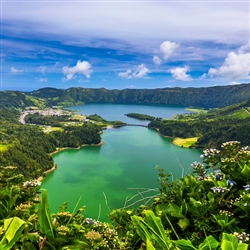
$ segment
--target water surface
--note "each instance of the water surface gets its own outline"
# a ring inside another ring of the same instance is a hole
[[[168,118],[172,118],[175,114],[190,113],[183,107],[177,107],[162,105],[146,105],[124,104],[86,104],[86,105],[66,107],[73,110],[77,110],[78,113],[85,115],[89,115],[96,114],[109,121],[113,121],[117,120],[122,121],[127,123],[140,124],[148,124],[149,121],[143,121],[125,116],[125,114],[130,113],[137,113],[150,115],[155,117]]]
[[[156,131],[142,127],[123,127],[104,130],[102,136],[103,146],[88,146],[84,147],[80,150],[71,149],[60,152],[53,156],[55,162],[58,166],[57,170],[49,174],[43,181],[42,187],[48,190],[49,201],[53,212],[57,212],[60,205],[65,201],[69,201],[69,210],[72,211],[79,198],[82,197],[80,205],[86,205],[85,216],[107,221],[107,214],[110,209],[120,208],[124,206],[126,198],[139,194],[125,205],[129,205],[142,198],[139,192],[144,191],[148,188],[155,189],[157,191],[141,194],[145,197],[155,195],[158,191],[158,173],[155,168],[157,164],[167,172],[173,173],[174,178],[178,178],[189,169],[191,163],[200,159],[200,150],[192,149],[185,149],[171,144],[171,139],[159,136]],[[125,111],[124,105],[119,106],[105,104],[103,110],[99,104],[99,109],[95,112],[91,104],[82,107],[89,108],[88,113],[81,111],[85,114],[91,114],[96,113],[108,120],[122,120],[113,115],[117,112],[118,116],[123,112],[117,111],[121,108]],[[154,106],[152,110],[156,107],[166,114],[166,117],[171,117],[174,109],[184,112],[187,112],[182,108],[171,108],[170,113],[165,112],[167,108]],[[129,111],[153,115],[155,114],[147,112],[150,108],[143,109],[139,104],[138,109]],[[132,105],[128,105],[130,110]],[[109,106],[109,111],[105,109]],[[80,107],[74,107],[75,110]]]

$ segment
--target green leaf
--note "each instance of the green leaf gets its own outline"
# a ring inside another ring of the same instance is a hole
[[[167,212],[173,217],[181,219],[182,218],[184,218],[184,215],[182,213],[182,208],[180,208],[176,205],[174,203],[170,203],[167,208]]]
[[[209,204],[212,205],[214,204],[215,199],[214,198],[214,194],[212,192],[208,192],[207,196],[209,200]]]
[[[135,225],[136,227],[136,231],[137,233],[144,242],[146,242],[146,239],[151,237],[149,232],[147,228],[143,223],[143,219],[140,217],[136,215],[135,215],[131,217],[131,219]]]
[[[181,210],[181,214],[184,216],[186,216],[187,212],[188,209],[187,204],[185,200],[184,201],[183,199],[182,204],[180,208]]]
[[[156,216],[155,215],[151,210],[145,210],[144,213],[145,213],[145,217],[144,219],[140,217],[135,215],[131,217],[131,219],[135,225],[137,234],[141,237],[141,239],[145,242],[148,240],[154,240],[155,244],[159,247],[163,248],[164,249],[168,249],[171,244],[170,239],[167,237],[160,218]]]
[[[4,229],[6,232],[5,234],[6,238],[9,242],[14,239],[15,236],[19,228],[23,226],[25,223],[25,222],[17,217],[13,217],[15,218],[11,218],[4,220]]]
[[[182,250],[197,250],[197,248],[195,248],[190,240],[186,240],[182,239],[180,240],[174,241],[175,245]]]
[[[18,217],[15,217],[11,218],[4,220],[4,227],[5,233],[0,243],[0,249],[3,250],[7,250],[11,249],[14,244],[16,243],[22,234],[22,232],[25,227],[25,222],[19,218]]]
[[[250,177],[250,167],[248,166],[246,165],[248,164],[245,164],[241,172],[242,176],[247,179],[249,179]]]
[[[218,248],[219,244],[219,243],[214,237],[210,235],[211,236],[206,237],[206,238],[203,243],[200,244],[198,248],[200,250],[216,250]]]
[[[248,248],[248,244],[244,243],[239,243],[238,246],[237,250],[247,250]]]
[[[182,219],[180,219],[178,223],[178,224],[182,230],[184,230],[190,225],[190,221],[186,218]]]
[[[237,250],[238,245],[238,241],[236,237],[236,236],[230,234],[224,233],[222,235],[222,241],[221,246],[222,250]]]
[[[146,210],[145,213],[145,220],[148,224],[151,230],[153,230],[154,234],[164,243],[165,246],[167,242],[170,243],[170,239],[167,237],[163,226],[160,217],[155,216],[155,214],[150,210]]]
[[[147,248],[145,249],[150,250],[155,250],[155,249],[152,242],[148,237],[146,240],[146,246]]]
[[[50,237],[54,238],[54,235],[52,223],[50,212],[47,195],[47,191],[43,189],[41,194],[41,198],[38,211],[38,215],[39,225],[40,231],[48,237]]]

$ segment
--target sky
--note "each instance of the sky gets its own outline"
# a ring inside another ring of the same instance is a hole
[[[171,1],[124,1],[120,0],[112,1],[62,0],[58,1],[46,0],[1,0],[1,50],[0,54],[1,66],[0,90],[13,90],[30,91],[46,87],[52,87],[65,89],[71,87],[121,89],[129,88],[136,89],[148,89],[172,87],[203,87],[246,83],[250,83],[250,2],[237,0],[229,1],[202,0],[196,1],[179,0]]]

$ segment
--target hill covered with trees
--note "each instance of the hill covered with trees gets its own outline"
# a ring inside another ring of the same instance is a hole
[[[198,137],[198,141],[193,146],[200,148],[213,147],[217,147],[225,141],[232,141],[230,140],[240,141],[244,145],[250,145],[250,99],[243,102],[232,105],[219,109],[214,109],[196,114],[187,114],[177,115],[175,119],[165,119],[157,118],[149,123],[148,127],[157,129],[161,135],[172,137],[189,138]]]
[[[39,106],[36,104],[50,106],[59,105],[63,106],[72,105],[76,105],[88,103],[116,103],[139,104],[158,104],[182,106],[188,107],[189,106],[204,108],[208,109],[222,107],[241,102],[250,98],[250,84],[241,84],[237,85],[219,86],[199,88],[168,88],[146,89],[137,89],[109,90],[102,88],[96,89],[76,87],[67,89],[45,88],[30,92],[8,91],[4,91],[0,92],[0,107],[10,107]]]
[[[43,132],[41,128],[38,126],[22,124],[18,121],[20,114],[19,110],[4,108],[0,110],[0,166],[6,167],[7,166],[17,166],[17,171],[22,174],[23,174],[26,179],[35,178],[42,176],[44,172],[52,168],[54,164],[50,153],[54,152],[57,148],[70,147],[76,148],[80,147],[84,144],[99,144],[101,140],[100,134],[101,128],[95,124],[91,123],[82,123],[77,126],[67,126],[55,131],[48,133]],[[55,115],[54,119],[57,121],[58,118]]]

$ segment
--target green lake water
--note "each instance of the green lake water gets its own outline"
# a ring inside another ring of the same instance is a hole
[[[84,147],[80,150],[72,149],[65,150],[54,155],[54,161],[58,166],[57,170],[49,174],[43,181],[42,188],[47,189],[52,212],[57,212],[60,205],[65,201],[69,201],[69,210],[72,211],[78,200],[81,197],[80,205],[86,205],[84,216],[107,221],[108,206],[110,210],[123,207],[127,197],[132,197],[140,191],[145,191],[145,188],[152,188],[157,190],[142,194],[145,197],[157,194],[158,182],[157,183],[158,172],[155,168],[156,164],[167,172],[172,172],[175,179],[182,175],[182,166],[185,170],[185,174],[191,163],[200,159],[201,150],[187,149],[175,146],[171,143],[171,139],[159,136],[156,131],[142,127],[122,127],[115,129],[113,128],[105,130],[102,135],[103,146],[88,146]],[[125,205],[129,205],[142,198],[141,194],[137,196]],[[182,109],[182,113],[186,110]]]

